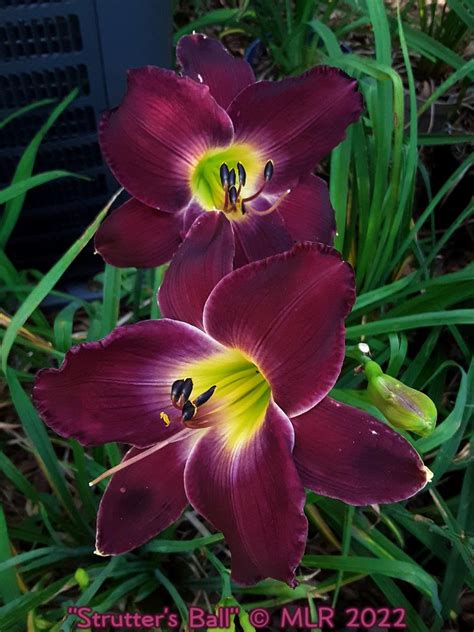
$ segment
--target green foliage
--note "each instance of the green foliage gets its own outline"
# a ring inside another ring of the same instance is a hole
[[[355,508],[309,493],[306,507],[317,551],[310,545],[300,571],[300,584],[295,591],[270,579],[250,588],[233,586],[228,578],[229,559],[222,535],[208,532],[208,526],[196,516],[187,517],[135,552],[105,560],[94,555],[94,521],[100,496],[87,482],[117,462],[121,453],[115,445],[85,451],[77,442],[64,440],[46,430],[29,399],[32,377],[39,368],[58,365],[67,350],[77,343],[102,337],[117,324],[161,317],[154,297],[163,277],[163,268],[154,271],[118,270],[110,266],[95,280],[103,286],[103,300],[82,301],[56,289],[61,277],[91,239],[108,210],[108,204],[46,275],[17,270],[0,249],[0,299],[14,314],[0,333],[2,368],[19,429],[16,443],[21,459],[14,458],[6,440],[1,444],[0,467],[7,487],[29,508],[11,518],[5,503],[0,515],[0,630],[73,630],[73,618],[66,615],[67,605],[89,605],[96,610],[156,610],[170,604],[185,617],[186,605],[205,590],[212,602],[238,603],[243,609],[239,620],[244,629],[252,629],[244,613],[253,607],[275,607],[294,602],[314,610],[315,599],[327,595],[340,604],[347,584],[360,591],[377,588],[381,605],[406,608],[410,631],[442,630],[459,612],[459,596],[464,586],[474,588],[472,561],[474,460],[472,450],[474,372],[467,328],[474,323],[472,299],[474,265],[439,271],[438,261],[471,217],[474,206],[468,204],[440,233],[436,225],[441,206],[454,189],[462,187],[474,158],[468,156],[440,183],[432,183],[421,147],[460,140],[446,134],[419,134],[419,116],[452,87],[474,75],[473,62],[465,62],[447,38],[437,42],[434,32],[454,33],[454,17],[466,27],[473,26],[470,5],[462,0],[449,1],[445,27],[432,26],[428,15],[422,32],[407,25],[408,6],[400,15],[388,14],[382,1],[262,1],[230,3],[211,12],[205,2],[194,2],[197,20],[182,27],[180,33],[217,25],[249,39],[258,37],[268,45],[274,75],[300,72],[317,61],[338,66],[358,79],[367,109],[329,159],[330,189],[338,224],[337,246],[356,268],[358,297],[346,329],[349,346],[365,340],[384,372],[429,395],[439,409],[438,426],[431,435],[420,439],[410,438],[435,476],[428,489],[411,501],[382,507]],[[26,191],[56,178],[74,175],[60,170],[33,175],[36,151],[48,129],[74,95],[55,107],[45,124],[26,149],[10,186],[0,192],[0,204],[6,204],[0,235],[4,245],[20,213]],[[435,66],[439,59],[453,67],[453,74],[443,78],[430,98],[419,109],[412,63],[417,54]],[[362,391],[363,378],[350,351],[333,396],[376,414]],[[367,25],[372,26],[374,54],[342,54],[339,42],[353,31],[367,32]],[[42,301],[49,296],[61,297],[66,303],[56,314],[46,311]],[[422,181],[436,192],[420,203],[415,195],[415,187]],[[35,477],[28,477],[22,461],[37,464]],[[43,101],[11,116],[0,128],[30,108],[49,105]],[[396,51],[404,65],[403,71],[392,62]],[[325,569],[313,579],[312,569]]]

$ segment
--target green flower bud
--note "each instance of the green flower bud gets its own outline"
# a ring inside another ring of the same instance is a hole
[[[89,576],[86,570],[82,568],[78,567],[74,575],[74,577],[82,591],[83,590],[89,585],[89,580],[90,582]]]
[[[368,380],[367,392],[371,401],[384,415],[393,426],[410,431],[424,437],[429,435],[434,430],[437,418],[437,410],[432,400],[423,393],[407,386],[398,380],[385,374],[377,363],[370,361],[363,366]]]

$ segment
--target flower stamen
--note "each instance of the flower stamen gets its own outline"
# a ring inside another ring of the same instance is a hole
[[[241,188],[245,187],[246,179],[246,172],[244,167],[239,161],[237,164],[237,169],[238,171],[240,188]]]
[[[229,171],[228,167],[226,163],[222,163],[220,167],[220,180],[223,187],[224,189],[229,183]]]
[[[264,190],[268,183],[272,178],[274,171],[274,167],[273,163],[270,159],[265,165],[264,170],[264,181],[258,190],[252,195],[248,197],[243,199],[242,202],[249,202],[259,197]]]
[[[216,388],[216,384],[212,386],[204,392],[199,395],[195,400],[191,401],[190,398],[193,388],[193,380],[189,378],[174,381],[171,388],[171,400],[173,405],[177,408],[181,410],[182,419],[185,423],[191,420],[196,414],[198,408],[208,402],[212,396]],[[165,425],[169,425],[169,418],[165,413],[161,413],[159,417],[165,421],[164,417],[168,418],[168,423]]]
[[[195,407],[199,407],[206,403],[210,399],[214,392],[216,388],[216,385],[214,385],[197,397],[194,401]]]
[[[238,199],[238,192],[235,186],[231,186],[229,190],[229,198],[230,206],[233,210],[234,209]],[[223,209],[226,210],[230,210],[228,209]]]
[[[188,401],[193,389],[193,383],[191,378],[177,380],[172,384],[171,391],[171,400],[173,404],[176,408],[181,409],[187,401]]]
[[[182,419],[185,423],[189,421],[195,416],[197,412],[197,408],[193,402],[189,401],[187,401],[183,407],[182,412]]]
[[[217,385],[214,385],[198,396],[195,400],[191,401],[187,401],[184,405],[182,409],[182,421],[190,427],[204,427],[197,423],[193,426],[189,426],[188,422],[195,417],[199,407],[205,404],[212,396],[215,390]]]
[[[241,193],[246,184],[247,178],[247,173],[244,166],[241,162],[237,162],[236,167],[229,170],[225,162],[221,164],[219,169],[220,181],[224,191],[224,198],[223,211],[227,213],[236,211],[239,206],[243,216],[247,211],[245,204],[259,197],[273,176],[274,170],[274,165],[272,160],[268,160],[265,164],[263,172],[263,182],[259,188],[251,195],[245,198],[240,198]],[[260,213],[249,207],[248,208],[253,212],[264,215],[271,213],[278,206],[272,206],[270,210]],[[237,180],[238,176],[238,187],[236,186]],[[280,200],[286,196],[288,191]],[[277,205],[281,202],[277,201]]]

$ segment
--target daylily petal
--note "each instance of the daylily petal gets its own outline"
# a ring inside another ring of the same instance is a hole
[[[127,92],[120,106],[104,115],[100,125],[99,134],[101,147],[108,164],[117,179],[128,192],[145,204],[171,211],[183,208],[191,199],[190,179],[192,169],[200,155],[210,148],[227,146],[232,140],[233,134],[232,124],[226,112],[212,98],[206,85],[197,83],[186,77],[179,77],[170,71],[150,66],[129,71]]]
[[[193,507],[216,527],[224,533],[232,554],[232,576],[235,581],[244,584],[252,584],[268,576],[294,585],[294,572],[304,552],[307,524],[303,511],[304,503],[304,492],[292,459],[293,433],[289,420],[272,401],[268,407],[265,421],[251,439],[233,449],[227,444],[225,433],[214,427],[198,441],[190,455],[185,471],[185,487],[187,496]]]
[[[38,373],[33,392],[35,404],[46,424],[61,436],[74,438],[84,445],[94,445],[114,441],[145,447],[167,438],[183,427],[178,422],[167,427],[160,416],[161,411],[174,418],[178,411],[170,405],[170,385],[180,376],[186,362],[209,358],[216,352],[222,352],[222,347],[199,330],[187,324],[168,320],[142,322],[118,328],[102,340],[75,346],[66,354],[66,358],[60,369],[46,369]]]
[[[100,503],[97,520],[97,533],[96,548],[101,555],[116,555],[126,552],[143,544],[177,520],[188,503],[184,488],[184,469],[187,457],[194,441],[187,439],[171,444],[114,474]],[[145,451],[133,448],[124,456],[124,462]]]
[[[296,440],[293,454],[303,485],[320,494],[339,499],[351,505],[365,505],[377,503],[393,503],[410,497],[423,488],[430,478],[429,473],[418,454],[404,438],[386,425],[362,411],[335,401],[327,397],[316,406],[304,414],[291,420],[295,429]]]
[[[193,199],[186,208],[183,213],[183,224],[182,231],[181,235],[183,240],[196,219],[206,212],[200,205],[197,201]]]
[[[221,280],[209,297],[204,310],[204,327],[209,334],[226,346],[238,348],[254,362],[270,385],[276,403],[290,416],[301,414],[319,402],[330,390],[338,377],[344,357],[344,319],[350,311],[354,298],[354,283],[352,268],[341,260],[339,253],[326,245],[305,243],[297,245],[290,251],[240,268]]]
[[[237,94],[244,88],[256,80],[251,66],[243,59],[233,57],[225,47],[217,40],[202,34],[185,35],[179,40],[176,50],[177,59],[182,68],[183,73],[199,83],[203,83],[209,86],[212,95],[220,106],[226,109]]]
[[[253,261],[260,260],[272,255],[287,251],[292,247],[293,243],[283,220],[277,210],[269,215],[260,216],[256,214],[248,213],[238,220],[231,222],[234,231],[236,248],[235,267],[239,267]],[[263,210],[272,203],[259,199],[254,203],[254,207]]]
[[[158,298],[161,312],[163,316],[187,322],[202,329],[202,314],[204,305],[210,293],[217,283],[222,278],[232,270],[234,254],[234,241],[231,225],[223,213],[217,212],[206,212],[196,219],[185,239],[172,261],[165,275],[163,283],[159,291]]]
[[[182,217],[176,213],[167,213],[145,205],[133,197],[126,202],[105,219],[95,236],[95,247],[106,262],[118,267],[133,267],[142,268],[155,267],[163,264],[171,259],[181,242]]]
[[[282,202],[277,209],[283,219],[289,233],[294,241],[316,241],[327,244],[332,246],[336,229],[335,215],[329,199],[328,187],[325,181],[311,174],[302,178],[298,184]]]
[[[356,90],[356,81],[338,69],[324,66],[318,66],[298,77],[287,78],[277,82],[263,81],[250,85],[235,98],[228,110],[235,127],[235,143],[251,143],[266,159],[274,162],[274,175],[266,190],[268,192],[281,191],[293,185],[303,173],[307,173],[338,144],[343,140],[347,126],[357,120],[362,110],[362,97]]]

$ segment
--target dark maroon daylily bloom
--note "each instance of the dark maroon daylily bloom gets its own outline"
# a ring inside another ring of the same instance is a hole
[[[344,322],[354,298],[353,272],[332,248],[318,244],[298,244],[289,251],[227,273],[207,295],[226,265],[212,241],[208,248],[202,221],[209,222],[209,230],[221,233],[220,248],[230,236],[229,226],[221,214],[209,213],[193,226],[197,243],[206,246],[211,273],[189,297],[187,287],[167,299],[177,316],[199,324],[203,329],[176,320],[162,319],[118,328],[102,341],[83,344],[69,351],[61,368],[40,371],[34,389],[34,401],[45,422],[63,437],[73,437],[87,446],[116,440],[134,445],[113,473],[99,509],[96,547],[100,554],[119,554],[141,545],[176,520],[188,502],[224,534],[231,549],[233,579],[246,585],[268,576],[294,584],[294,572],[302,556],[307,533],[304,486],[323,494],[357,505],[398,501],[412,496],[426,484],[429,474],[415,450],[399,434],[369,415],[326,397],[338,377],[344,355]],[[193,249],[193,241],[183,247]]]
[[[250,65],[244,60],[232,57],[218,41],[199,34],[182,37],[176,49],[183,76],[153,66],[129,71],[127,92],[121,105],[104,116],[100,126],[100,141],[105,158],[118,181],[134,197],[106,219],[96,235],[96,248],[107,262],[120,266],[153,267],[163,264],[172,257],[180,241],[191,238],[188,232],[193,220],[209,211],[220,211],[231,225],[231,237],[235,243],[235,267],[287,250],[297,240],[308,240],[331,244],[335,229],[334,214],[330,204],[326,184],[311,173],[318,162],[344,138],[346,128],[359,117],[362,105],[355,81],[336,68],[319,66],[302,75],[276,82],[256,81]]]

